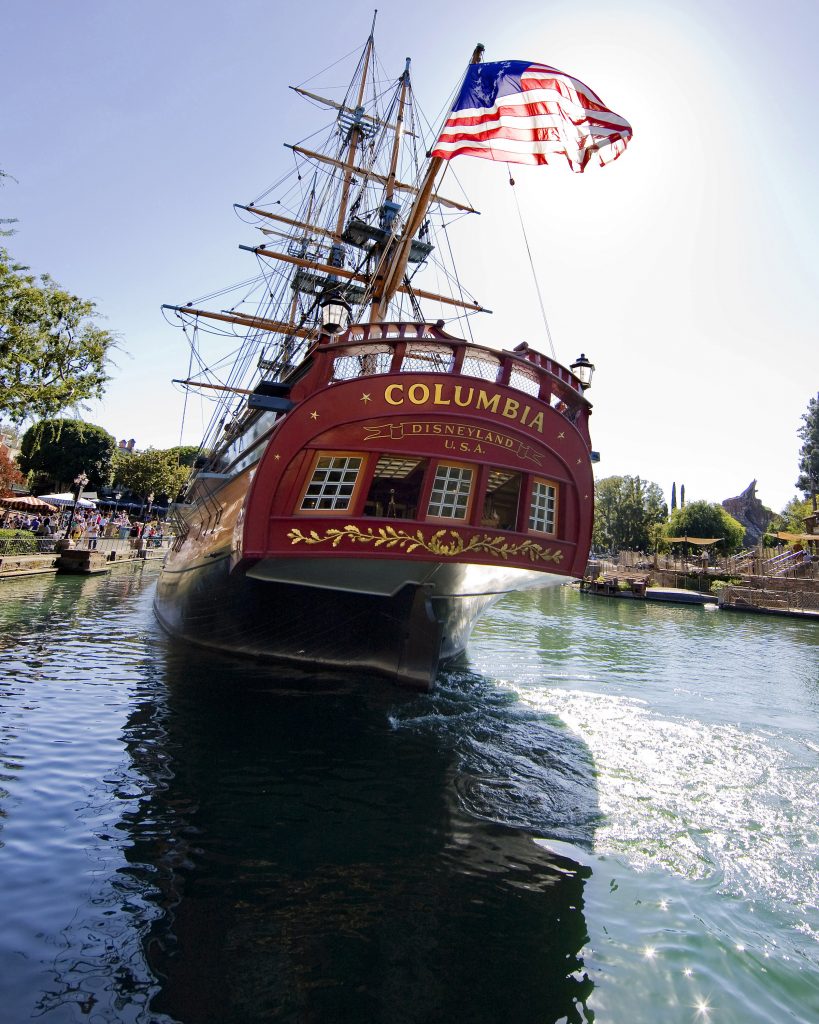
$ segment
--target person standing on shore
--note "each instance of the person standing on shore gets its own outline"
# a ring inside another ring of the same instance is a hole
[[[88,549],[93,550],[97,548],[97,544],[100,533],[100,527],[96,517],[91,517],[88,522],[85,533],[88,543]]]

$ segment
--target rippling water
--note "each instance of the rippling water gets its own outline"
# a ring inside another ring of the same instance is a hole
[[[751,1022],[819,1020],[819,628],[817,624],[581,596],[570,588],[519,595],[498,605],[478,627],[464,665],[442,675],[433,695],[413,697],[364,679],[309,687],[256,664],[223,659],[178,645],[160,633],[150,610],[155,571],[127,567],[103,577],[0,581],[0,1019],[171,1024],[285,1022],[628,1022],[649,1020]]]

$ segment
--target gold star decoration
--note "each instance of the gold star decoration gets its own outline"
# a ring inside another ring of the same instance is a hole
[[[582,459],[580,458],[577,459],[577,464],[580,465],[582,461]]]
[[[363,393],[361,397],[361,402],[362,400],[365,404],[370,402],[371,400],[371,395],[367,393]]]
[[[312,411],[310,414],[310,418],[314,420],[318,419],[319,415],[317,411]]]
[[[277,452],[274,456],[274,458],[277,462],[278,461],[281,459],[281,455],[278,453]]]
[[[565,439],[565,432],[561,431],[557,436],[558,436],[558,439]]]

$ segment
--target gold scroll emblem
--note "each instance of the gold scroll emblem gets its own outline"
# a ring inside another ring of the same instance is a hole
[[[530,460],[540,466],[544,460],[541,454],[531,446],[494,430],[460,424],[422,421],[401,421],[396,423],[364,426],[366,442],[381,438],[400,440],[406,437],[430,436],[444,438],[457,438],[463,441],[472,441],[501,447],[515,454],[522,460]]]
[[[335,548],[345,541],[353,543],[371,545],[376,548],[400,549],[410,554],[419,548],[436,556],[452,558],[471,553],[489,555],[505,560],[509,558],[527,558],[530,562],[561,563],[563,551],[544,547],[533,540],[511,543],[503,536],[475,535],[466,542],[456,530],[439,529],[427,539],[421,529],[412,534],[390,526],[363,530],[350,523],[341,528],[330,528],[322,535],[312,529],[307,535],[297,528],[290,529],[287,536],[293,546],[302,543],[309,545],[328,544]]]

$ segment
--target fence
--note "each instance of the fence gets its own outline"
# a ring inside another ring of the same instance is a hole
[[[727,586],[720,592],[719,599],[720,605],[733,608],[752,608],[764,610],[819,613],[819,581],[814,580],[782,579],[778,580],[761,577],[754,577],[746,580],[740,585]]]
[[[784,608],[800,611],[816,611],[819,591],[819,560],[802,551],[798,552],[756,548],[733,556],[718,557],[654,555],[633,551],[620,551],[615,558],[592,558],[588,564],[585,576],[588,580],[605,578],[626,581],[639,577],[648,579],[650,586],[668,587],[716,594],[719,590],[721,603],[731,606]]]
[[[44,537],[25,532],[12,536],[0,537],[0,557],[47,554],[54,553],[56,549],[56,543],[63,535]],[[119,554],[134,550],[136,546],[130,537],[124,538],[117,536],[90,540],[85,538],[73,543],[74,548],[87,549],[91,546],[97,550],[107,553],[115,551]],[[140,542],[139,549],[158,554],[172,543],[174,535],[168,534],[161,538],[145,539]]]

